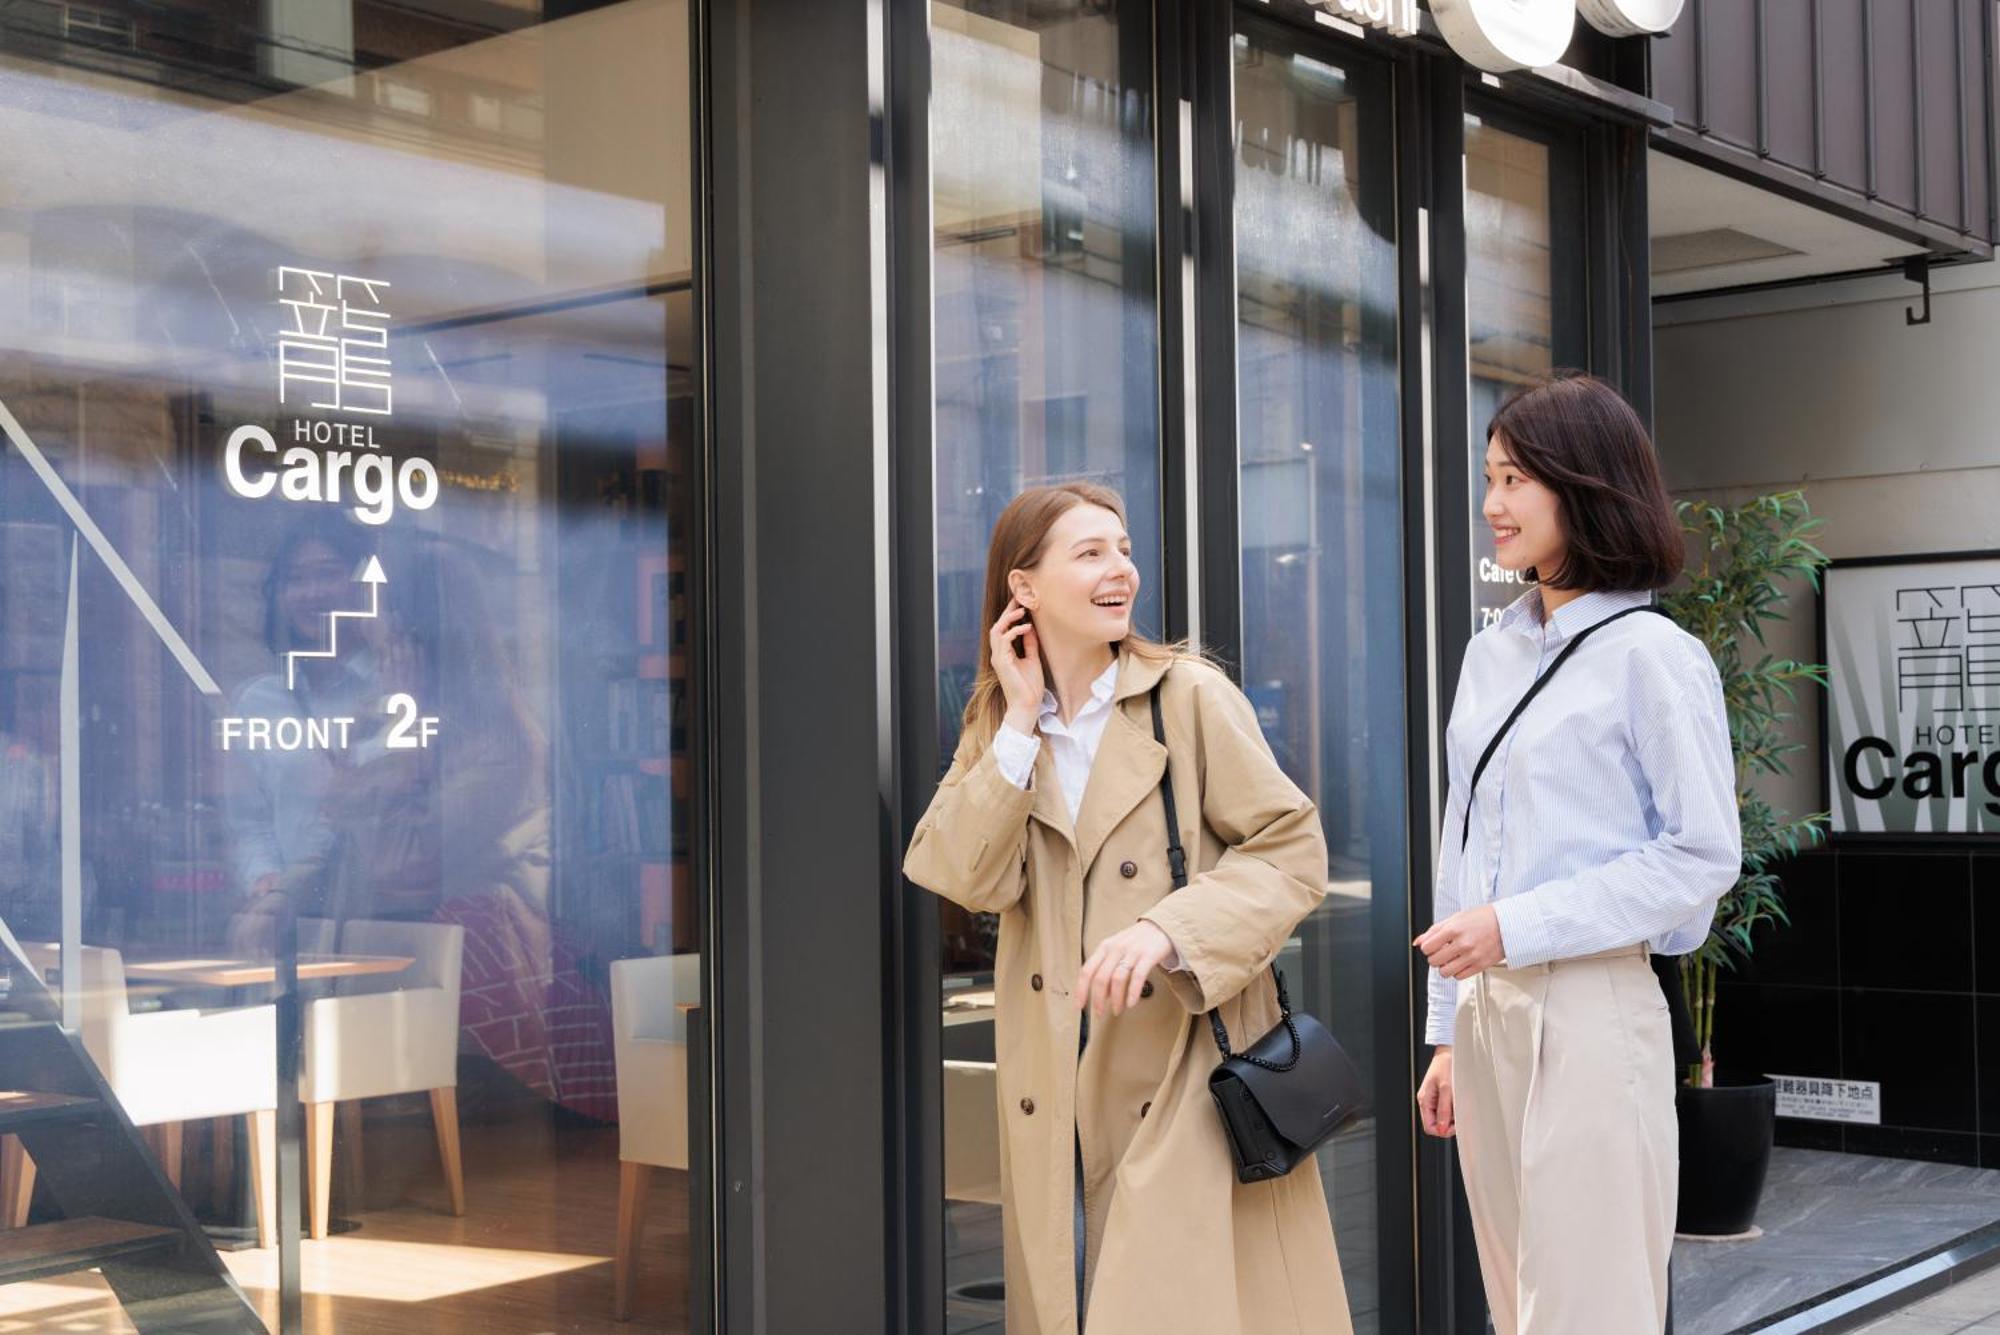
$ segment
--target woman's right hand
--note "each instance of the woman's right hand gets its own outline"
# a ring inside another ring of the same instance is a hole
[[[1417,1092],[1417,1103],[1424,1132],[1434,1137],[1449,1138],[1455,1134],[1455,1112],[1452,1077],[1453,1054],[1450,1046],[1439,1046]]]
[[[991,662],[1005,701],[1005,722],[1024,734],[1033,735],[1038,724],[1045,687],[1044,673],[1037,635],[1026,609],[1016,600],[1010,600],[1005,610],[989,631],[989,645]],[[1015,651],[1017,641],[1024,651],[1018,657]]]

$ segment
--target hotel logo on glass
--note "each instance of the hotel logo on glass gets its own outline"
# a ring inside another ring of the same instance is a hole
[[[1832,833],[1959,836],[2000,834],[2000,552],[1833,563],[1825,575],[1821,603],[1828,674],[1824,763]]]
[[[389,311],[382,304],[388,281],[287,266],[277,270],[279,301],[288,314],[278,345],[280,403],[296,407],[302,395],[311,408],[388,417],[392,410],[391,365],[388,344]]]

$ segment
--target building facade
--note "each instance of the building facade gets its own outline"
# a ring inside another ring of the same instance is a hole
[[[1000,1278],[991,1006],[993,927],[903,883],[900,854],[946,763],[983,638],[978,592],[990,523],[1020,487],[1084,477],[1125,495],[1150,634],[1196,639],[1233,667],[1281,764],[1321,807],[1330,894],[1279,956],[1294,993],[1361,1062],[1373,1106],[1319,1156],[1359,1330],[1482,1331],[1485,1317],[1449,1149],[1414,1130],[1423,980],[1408,942],[1428,919],[1443,718],[1466,641],[1516,594],[1477,516],[1485,422],[1510,387],[1560,365],[1598,371],[1657,419],[1678,486],[1772,480],[1698,404],[1727,375],[1669,315],[1656,379],[1655,298],[1894,266],[1898,275],[1990,256],[1993,228],[1991,7],[1562,1],[1500,26],[1485,4],[1190,0],[434,0],[135,4],[17,5],[0,16],[0,428],[0,921],[6,926],[0,1205],[34,1262],[1,1273],[0,1315],[127,1318],[143,1329],[633,1329],[822,1332],[998,1330]]]

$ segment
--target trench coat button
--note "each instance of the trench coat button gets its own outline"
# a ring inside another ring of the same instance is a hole
[[[1154,984],[1149,981],[1144,983],[1140,994],[1142,998],[1150,998],[1154,992]]]
[[[1023,1098],[1020,1102],[1020,1107],[1024,1114],[1032,1115],[1035,1110],[1035,1104],[1033,1098]]]
[[[1138,1114],[1142,1119],[1146,1117],[1151,1107],[1151,1102],[1147,1100],[1142,1106]]]
[[[1031,989],[1038,992],[1043,990],[1044,985],[1042,976],[1038,973],[1031,976],[1030,984]]]
[[[1136,877],[1138,869],[1135,862],[1128,860],[1121,863],[1119,870],[1122,877],[1129,879]]]

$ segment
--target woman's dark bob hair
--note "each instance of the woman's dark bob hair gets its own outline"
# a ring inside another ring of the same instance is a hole
[[[1560,370],[1526,385],[1505,400],[1488,427],[1488,440],[1498,436],[1518,469],[1556,494],[1567,553],[1559,569],[1550,572],[1526,571],[1528,577],[1554,589],[1591,591],[1657,591],[1675,582],[1685,563],[1684,538],[1662,479],[1654,447],[1636,412],[1614,388],[1591,374]]]

